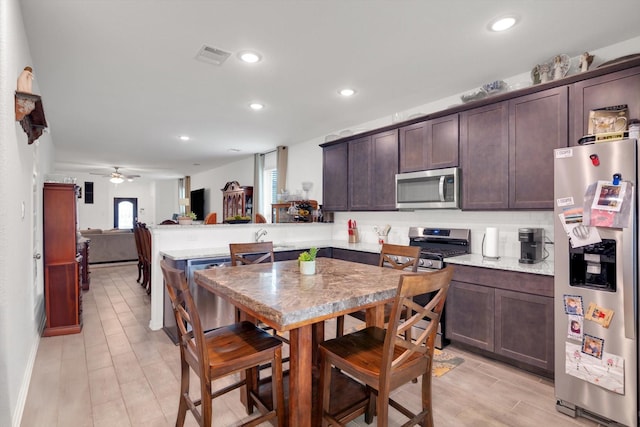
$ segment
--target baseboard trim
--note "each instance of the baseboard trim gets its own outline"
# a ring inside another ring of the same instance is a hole
[[[14,414],[12,417],[12,427],[20,427],[24,409],[26,404],[28,393],[36,358],[42,332],[45,326],[45,319],[43,315],[41,324],[37,327],[27,365],[18,397]]]

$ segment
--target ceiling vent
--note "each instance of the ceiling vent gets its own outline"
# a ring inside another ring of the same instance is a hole
[[[227,59],[231,54],[231,53],[209,46],[203,45],[197,54],[196,59],[200,61],[216,65],[222,65]]]

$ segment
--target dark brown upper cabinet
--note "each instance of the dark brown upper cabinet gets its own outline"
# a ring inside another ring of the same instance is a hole
[[[348,146],[347,142],[323,147],[323,202],[322,206],[323,210],[332,211],[344,211],[348,210]]]
[[[398,130],[392,130],[348,141],[348,162],[349,166],[348,181],[349,196],[348,200],[349,210],[395,210],[395,176],[398,171]]]
[[[640,66],[624,70],[577,82],[570,87],[572,125],[570,139],[570,145],[577,145],[577,141],[588,132],[589,111],[610,106],[626,104],[629,110],[629,119],[640,119]]]
[[[458,166],[459,119],[457,113],[448,116],[404,126],[399,129],[399,142],[400,146],[399,161],[399,172],[402,173]]]
[[[471,110],[461,113],[461,152],[463,209],[487,210],[498,209],[553,209],[553,149],[568,146],[568,88],[558,87]]]

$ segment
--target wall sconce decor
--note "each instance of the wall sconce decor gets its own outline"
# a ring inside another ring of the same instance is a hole
[[[20,122],[23,129],[28,137],[28,144],[35,142],[42,134],[47,125],[42,104],[41,97],[31,92],[33,76],[31,67],[25,67],[18,78],[17,85],[17,90],[15,93],[15,104],[16,120]]]

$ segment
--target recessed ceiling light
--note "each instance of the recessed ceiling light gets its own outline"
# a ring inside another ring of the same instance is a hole
[[[260,62],[262,58],[261,55],[255,52],[249,51],[243,51],[238,53],[238,58],[244,62],[249,63],[255,63]]]
[[[340,90],[337,92],[344,97],[349,97],[354,95],[357,92],[353,89],[349,88],[344,88]]]
[[[489,28],[491,31],[498,32],[504,31],[511,28],[517,23],[517,17],[512,15],[507,16],[503,16],[492,20],[489,24]]]
[[[190,139],[190,137],[186,135],[183,135],[178,138],[182,141],[189,141]]]
[[[264,105],[260,103],[254,102],[249,105],[250,108],[255,111],[258,111],[264,108]]]

